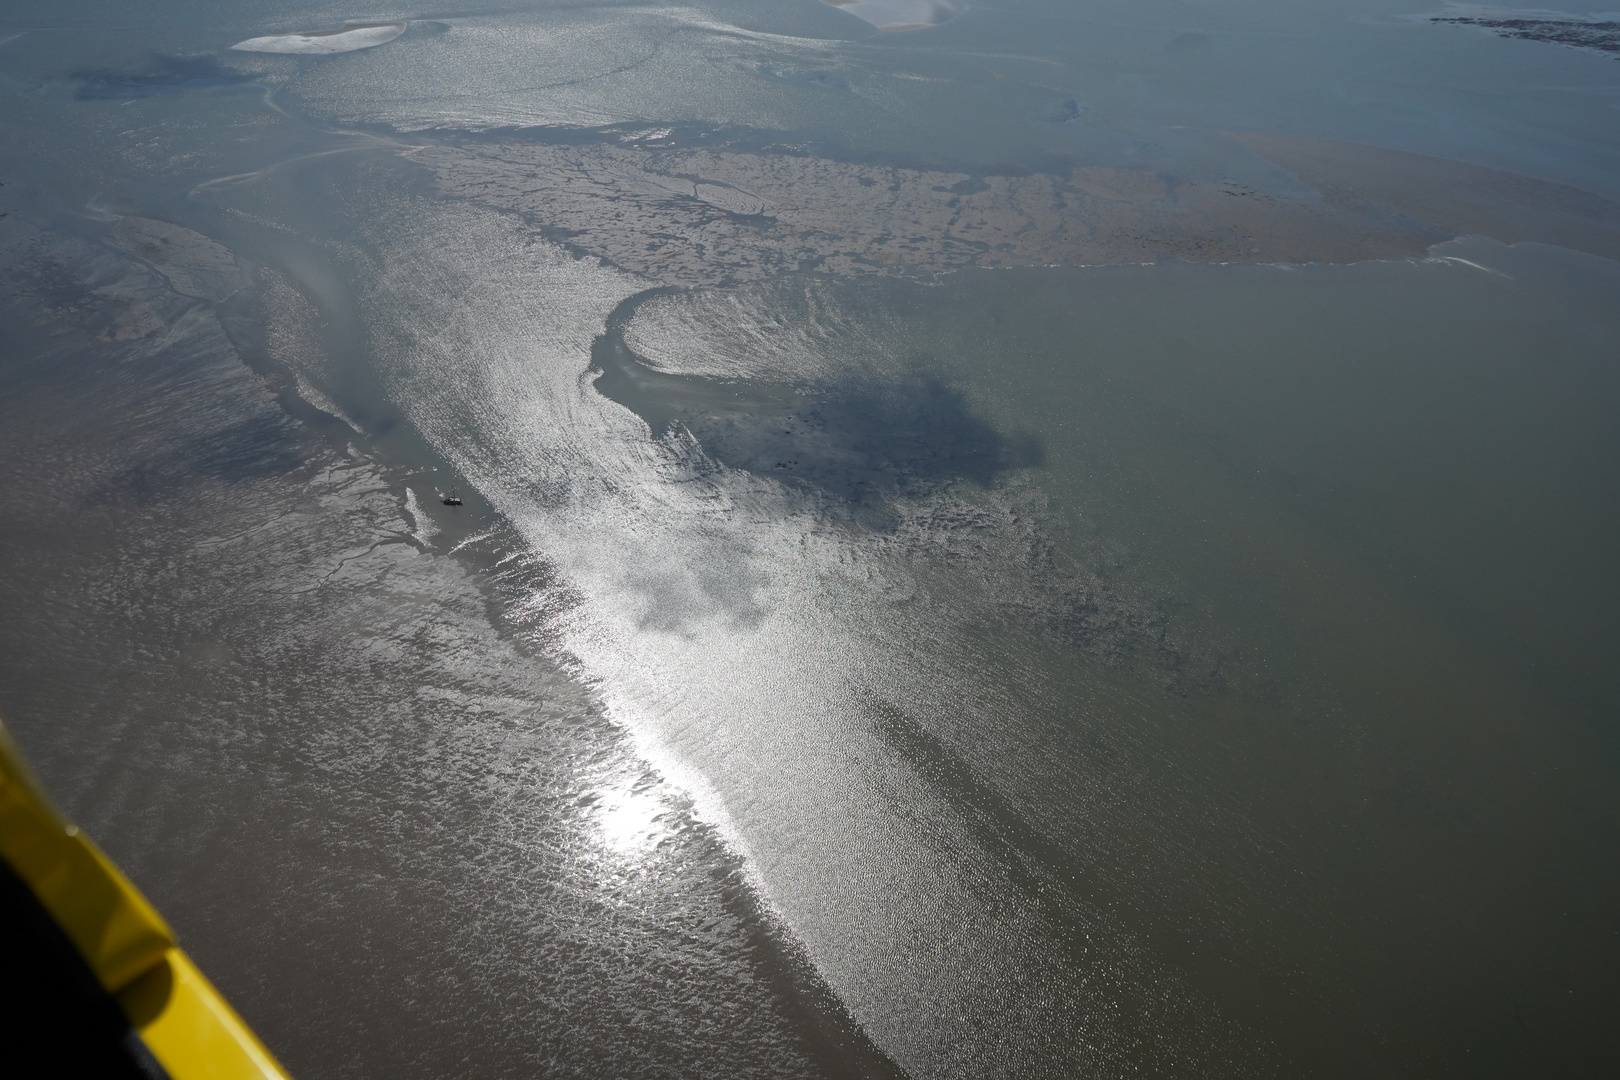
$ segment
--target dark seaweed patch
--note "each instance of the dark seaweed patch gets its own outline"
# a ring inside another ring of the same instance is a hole
[[[1077,120],[1088,108],[1072,98],[1052,102],[1046,105],[1035,114],[1037,119],[1049,123],[1065,123]]]
[[[227,69],[208,57],[155,57],[149,69],[145,71],[80,70],[71,76],[81,84],[75,93],[78,100],[122,100],[249,83],[255,77]]]

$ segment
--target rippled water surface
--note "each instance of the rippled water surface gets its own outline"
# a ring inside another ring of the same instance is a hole
[[[1620,1063],[1620,876],[1614,551],[1620,538],[1620,69],[1599,53],[1489,35],[1400,4],[737,3],[688,6],[532,4],[376,12],[275,4],[19,7],[0,15],[0,381],[8,416],[0,431],[0,709],[61,802],[123,863],[297,1076],[1599,1076]]]

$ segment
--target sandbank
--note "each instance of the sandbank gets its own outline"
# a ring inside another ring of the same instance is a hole
[[[823,0],[833,6],[838,7],[872,24],[882,31],[895,32],[928,28],[943,22],[960,13],[962,7],[951,0]]]
[[[385,22],[381,23],[352,23],[336,29],[299,32],[248,39],[231,46],[232,50],[253,52],[310,55],[334,54],[374,47],[394,40],[406,31],[408,24],[404,22]]]
[[[1437,243],[1476,233],[1508,243],[1534,240],[1620,260],[1620,202],[1567,186],[1465,163],[1352,143],[1260,133],[1229,133],[1230,138],[1297,179],[1262,189],[1236,182],[1099,166],[1007,176],[884,166],[805,156],[601,143],[477,143],[423,147],[409,155],[435,173],[443,194],[520,214],[578,251],[667,285],[726,284],[806,270],[834,274],[931,273],[967,267],[1126,265],[1172,260],[1223,263],[1336,263],[1423,256]]]

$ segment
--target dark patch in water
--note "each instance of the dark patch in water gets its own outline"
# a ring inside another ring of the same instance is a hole
[[[1064,123],[1076,120],[1088,109],[1072,98],[1049,103],[1036,113],[1036,119],[1051,123]]]
[[[766,69],[765,73],[780,80],[800,83],[832,90],[844,91],[849,89],[848,83],[840,76],[831,71],[823,70],[789,70],[773,71]]]
[[[965,480],[985,488],[1009,470],[1040,465],[1045,457],[1040,439],[1025,432],[1002,432],[974,412],[964,395],[936,376],[916,370],[894,381],[852,379],[806,387],[658,372],[647,365],[623,342],[623,331],[638,304],[665,289],[634,297],[617,310],[592,350],[598,392],[638,413],[657,434],[678,423],[694,434],[710,457],[732,467],[807,483],[854,503],[882,493],[915,494]]]
[[[916,717],[876,694],[863,694],[862,705],[872,727],[927,785],[962,809],[964,822],[982,846],[1026,895],[1037,903],[1067,897],[1047,887],[1055,869],[1073,863],[1062,849],[1041,835],[994,787],[980,778],[966,759]],[[1101,736],[1093,733],[1094,740],[1107,752]]]
[[[155,57],[150,70],[139,72],[101,70],[97,71],[79,70],[71,76],[82,83],[74,95],[77,100],[123,100],[254,82],[254,76],[227,69],[208,57]]]

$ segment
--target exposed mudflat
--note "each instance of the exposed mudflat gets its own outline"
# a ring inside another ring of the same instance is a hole
[[[841,274],[945,271],[965,267],[1138,264],[1169,259],[1197,262],[1344,262],[1419,255],[1436,242],[1475,232],[1506,241],[1540,240],[1608,256],[1620,252],[1620,204],[1576,189],[1468,164],[1349,143],[1264,134],[1236,134],[1231,137],[1317,190],[1315,195],[1290,196],[1235,183],[1179,178],[1149,171],[1100,167],[1001,176],[859,164],[818,157],[640,146],[526,143],[431,146],[412,151],[416,160],[434,171],[443,194],[522,214],[551,238],[661,283],[688,285],[748,281],[783,272],[812,270]]]
[[[138,217],[124,217],[108,239],[111,245],[142,260],[163,275],[170,286],[183,295],[215,301],[224,300],[247,283],[247,276],[228,249],[200,233],[171,223]]]
[[[1540,17],[1432,17],[1431,22],[1476,27],[1489,30],[1502,37],[1556,44],[1613,54],[1620,54],[1620,21],[1609,21]]]

